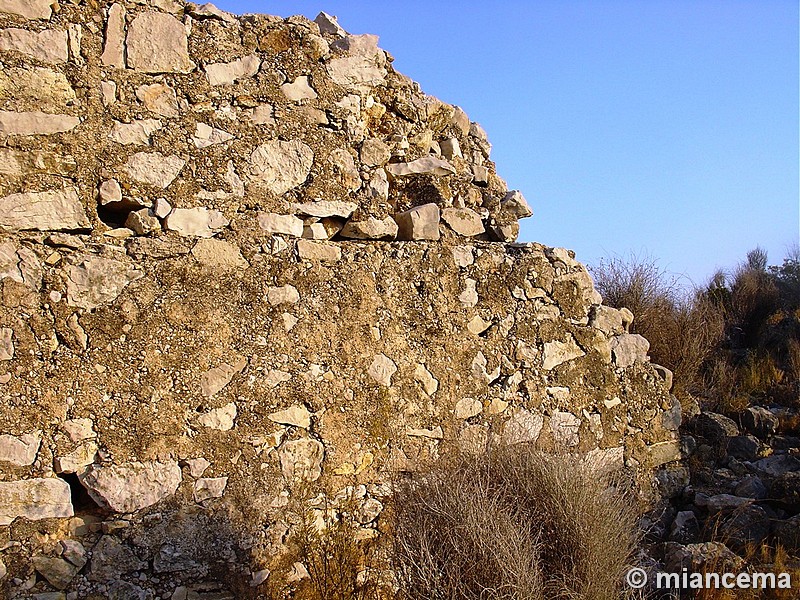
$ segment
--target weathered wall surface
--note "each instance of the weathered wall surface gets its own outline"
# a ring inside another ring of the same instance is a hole
[[[302,566],[281,563],[301,507],[323,508],[318,492],[335,504],[346,496],[365,537],[378,536],[393,473],[411,470],[455,446],[478,452],[492,444],[529,442],[545,449],[565,447],[605,462],[647,470],[680,457],[675,433],[681,414],[646,357],[646,340],[625,332],[631,316],[603,306],[584,267],[566,250],[510,243],[529,208],[495,174],[485,134],[458,109],[421,94],[417,85],[396,73],[373,36],[346,36],[332,20],[232,15],[169,1],[48,5],[47,2],[0,1],[0,460],[0,587],[11,598],[219,598],[258,593],[271,579],[302,576]]]

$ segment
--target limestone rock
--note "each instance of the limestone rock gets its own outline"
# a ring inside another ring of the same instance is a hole
[[[361,186],[361,180],[359,171],[356,167],[355,162],[351,154],[345,148],[339,148],[330,153],[329,160],[333,168],[335,178],[349,191],[357,191]]]
[[[316,17],[314,21],[319,27],[321,33],[341,37],[345,37],[347,33],[338,23],[337,17],[328,14],[324,12],[320,12]]]
[[[233,139],[233,135],[223,130],[212,127],[204,123],[198,123],[196,126],[196,131],[192,141],[196,148],[200,149],[225,142]]]
[[[78,165],[72,156],[41,150],[22,151],[10,148],[0,148],[0,175],[5,175],[15,177],[41,173],[62,176],[68,176],[74,174]]]
[[[37,431],[33,433],[21,435],[17,437],[5,434],[0,436],[0,463],[6,462],[16,466],[29,466],[33,464],[36,458],[41,442],[41,432]]]
[[[469,237],[484,233],[484,226],[481,217],[475,212],[469,209],[463,208],[447,208],[442,211],[441,216],[445,223],[458,234]]]
[[[201,426],[221,431],[228,431],[233,428],[237,414],[237,406],[233,403],[229,403],[222,407],[214,409],[202,415],[198,418],[198,422]],[[209,385],[211,390],[218,386],[224,387],[230,380],[235,372],[232,373],[223,369],[218,368],[210,371],[216,371],[215,377]],[[210,396],[214,394],[208,394],[204,389],[204,395]]]
[[[567,341],[563,342],[558,340],[550,342],[544,343],[543,368],[547,370],[553,370],[556,366],[582,356],[586,353],[580,348],[572,335],[568,333]]]
[[[252,153],[249,160],[250,170],[250,177],[252,181],[261,183],[274,194],[281,195],[305,182],[310,172],[314,157],[312,150],[305,144],[298,140],[287,141],[273,140],[257,147]]]
[[[27,192],[10,195],[0,199],[0,228],[13,231],[33,229],[43,231],[71,230],[88,228],[90,224],[82,204],[79,199],[77,190],[73,188],[40,192]]]
[[[316,260],[330,262],[336,262],[340,260],[342,255],[341,250],[337,245],[330,244],[305,240],[298,240],[297,247],[298,255],[301,259],[310,260]]]
[[[121,543],[114,537],[110,535],[103,535],[92,550],[92,556],[90,567],[89,580],[104,581],[112,580],[125,574],[140,570],[147,566],[147,563],[138,559],[131,549]]]
[[[365,166],[372,167],[377,167],[385,165],[389,160],[391,156],[391,152],[388,146],[381,140],[377,138],[368,138],[362,144],[360,150],[360,160]]]
[[[440,146],[442,154],[446,159],[451,160],[456,157],[463,158],[463,155],[457,138],[448,138],[441,141]]]
[[[77,418],[64,421],[61,425],[71,442],[78,442],[89,439],[94,439],[97,435],[93,428],[93,423],[91,419],[85,418]]]
[[[18,108],[31,107],[46,113],[58,113],[67,105],[72,104],[76,98],[75,91],[63,73],[52,69],[40,67],[29,67],[25,68],[10,68],[0,71],[0,101],[13,101]]]
[[[101,59],[103,65],[123,69],[125,68],[125,60],[124,56],[125,46],[124,36],[125,34],[125,24],[126,10],[122,4],[114,3],[109,9],[105,33],[105,40],[103,52]]]
[[[172,210],[164,220],[164,224],[167,230],[179,232],[179,235],[205,238],[209,238],[214,235],[214,231],[226,226],[229,222],[218,210],[210,210],[204,207],[195,207],[197,208],[185,209],[177,208]]]
[[[515,221],[511,223],[493,223],[489,225],[488,230],[494,240],[496,241],[508,243],[514,242],[517,238],[519,234],[519,223]]]
[[[440,213],[439,207],[433,203],[428,203],[397,214],[393,216],[398,226],[398,231],[397,238],[403,240],[438,240],[440,237],[439,227]]]
[[[359,205],[353,202],[331,201],[319,200],[317,201],[301,203],[291,205],[293,212],[314,217],[336,217],[349,218]]]
[[[227,363],[223,363],[219,366],[208,370],[201,375],[201,381],[200,385],[202,394],[207,397],[211,397],[227,386],[235,375],[243,370],[247,363],[246,359],[241,358],[232,365]],[[235,406],[234,408],[234,416],[235,414]]]
[[[281,85],[281,90],[286,98],[290,101],[297,102],[304,100],[317,98],[317,94],[310,84],[308,76],[301,76],[296,78],[293,82]]]
[[[221,272],[247,268],[249,266],[239,250],[238,246],[222,240],[212,239],[199,239],[190,252],[200,264],[211,267]]]
[[[177,156],[166,156],[158,152],[140,152],[129,157],[124,167],[129,176],[137,182],[164,189],[170,185],[184,166],[186,161]]]
[[[467,330],[476,335],[480,335],[489,329],[492,325],[492,321],[486,321],[478,315],[477,315],[467,323]]]
[[[649,348],[649,342],[643,337],[637,334],[623,334],[613,337],[610,342],[612,351],[612,357],[615,364],[619,367],[625,368],[630,366],[637,362],[646,362]]]
[[[193,492],[194,502],[201,503],[210,499],[223,497],[225,489],[227,485],[228,477],[218,477],[216,478],[205,478],[199,479],[194,483]]]
[[[356,221],[351,220],[347,222],[341,232],[342,237],[354,239],[394,240],[397,236],[398,228],[396,221],[390,217],[380,219],[373,217],[368,217],[367,219]]]
[[[176,462],[134,462],[107,466],[93,465],[78,477],[90,495],[98,504],[120,513],[130,513],[152,505],[174,494],[180,484],[182,476],[180,468]]]
[[[144,208],[139,210],[130,212],[125,222],[124,226],[133,231],[139,235],[147,235],[161,230],[161,223],[151,209]]]
[[[71,306],[75,306],[89,310],[113,302],[128,284],[144,276],[143,272],[137,269],[129,262],[94,256],[86,256],[79,264],[71,266],[67,271],[67,303]]]
[[[13,359],[15,350],[13,340],[13,329],[4,327],[0,329],[0,361],[4,361]]]
[[[64,455],[56,457],[54,464],[54,469],[56,473],[76,473],[81,471],[87,466],[93,463],[99,448],[96,442],[92,440],[86,440],[81,443],[72,451]]]
[[[54,64],[65,63],[68,59],[68,40],[66,31],[48,29],[37,32],[14,28],[0,30],[0,51],[15,51],[33,58],[45,63]]]
[[[34,569],[46,579],[51,585],[57,589],[62,590],[68,587],[70,583],[77,573],[78,569],[70,563],[60,558],[52,558],[42,555],[34,555],[31,560]]]
[[[432,373],[426,368],[424,364],[420,363],[415,368],[414,375],[414,379],[421,384],[426,394],[432,396],[438,390],[439,382],[434,377]]]
[[[374,358],[370,366],[367,371],[367,374],[377,383],[384,386],[389,387],[391,386],[391,379],[393,375],[397,370],[396,364],[388,357],[383,354],[377,354]]]
[[[31,479],[7,482],[0,482],[0,526],[7,525],[17,518],[22,517],[32,520],[69,517],[73,516],[70,487],[65,481],[57,478],[50,479]]]
[[[335,83],[349,90],[357,92],[367,92],[371,88],[384,82],[387,74],[385,67],[386,58],[384,53],[377,47],[378,37],[374,35],[365,34],[360,36],[348,35],[331,45],[332,49],[346,51],[348,55],[335,57],[329,60],[326,65],[327,72]]]
[[[289,284],[278,287],[267,287],[267,300],[271,306],[276,306],[286,304],[296,304],[300,299],[299,293],[295,287]]]
[[[238,80],[255,75],[258,71],[261,65],[261,61],[256,54],[252,54],[228,63],[214,63],[205,66],[206,76],[210,85],[214,86],[226,84],[231,85]]]
[[[273,422],[284,425],[289,425],[308,429],[311,424],[311,413],[307,410],[305,406],[299,405],[295,405],[286,409],[272,413],[267,417]]]
[[[580,419],[569,412],[555,411],[550,415],[550,426],[553,437],[556,443],[568,447],[573,447],[577,445],[579,441],[579,437]]]
[[[196,67],[188,55],[188,46],[187,31],[183,24],[173,16],[157,12],[145,12],[136,17],[129,26],[127,37],[127,61],[130,68],[148,73],[189,73]]]
[[[0,134],[9,136],[14,135],[28,136],[33,135],[46,135],[71,131],[80,124],[80,118],[61,114],[51,114],[38,111],[20,112],[0,111]]]
[[[123,199],[122,190],[119,182],[113,179],[109,179],[102,182],[99,187],[99,198],[101,206],[116,202],[121,202]]]
[[[502,441],[507,444],[528,443],[534,443],[537,441],[543,426],[543,416],[532,413],[523,408],[517,408],[509,419],[505,424],[503,428]]]
[[[623,325],[622,312],[614,308],[601,305],[597,305],[592,307],[590,314],[590,325],[598,329],[609,336],[621,334],[625,332]]]
[[[144,120],[135,120],[130,123],[123,123],[116,121],[108,138],[115,142],[124,145],[150,145],[150,136],[163,127],[161,121],[154,119],[146,119]]]
[[[315,481],[320,477],[322,470],[322,463],[324,456],[324,446],[318,441],[307,437],[283,443],[278,452],[283,476],[288,482],[303,481]]]
[[[303,234],[303,220],[293,215],[282,215],[271,213],[259,212],[258,217],[259,227],[267,233],[289,235],[295,237],[301,237]]]
[[[523,218],[531,216],[533,213],[524,197],[520,191],[515,190],[513,191],[509,191],[501,202],[501,210],[507,211],[517,218]]]
[[[483,409],[483,406],[480,401],[473,398],[462,398],[456,403],[454,411],[455,417],[463,420],[468,419],[481,413]]]
[[[408,163],[393,163],[386,166],[385,168],[388,173],[395,178],[420,174],[424,174],[440,176],[455,174],[456,172],[455,168],[445,160],[431,156],[420,158]]]
[[[51,0],[0,0],[0,13],[11,14],[21,16],[27,19],[40,19],[49,20],[52,13],[51,4]]]
[[[160,83],[141,85],[136,90],[136,97],[144,105],[146,109],[159,115],[165,117],[176,117],[180,113],[175,90],[166,84]]]

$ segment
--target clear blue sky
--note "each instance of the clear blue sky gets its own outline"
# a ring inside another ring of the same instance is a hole
[[[582,262],[593,264],[602,257],[633,252],[658,258],[660,266],[702,283],[717,268],[731,268],[758,244],[768,250],[771,264],[780,264],[788,246],[797,242],[800,228],[798,65],[798,1],[791,0],[561,0],[500,2],[413,0],[395,2],[322,0],[269,1],[217,0],[218,7],[237,13],[302,14],[313,19],[320,9],[338,16],[340,24],[351,33],[376,33],[382,47],[395,57],[394,68],[418,81],[425,92],[462,108],[486,129],[493,144],[492,158],[511,189],[521,189],[536,213],[522,222],[521,239],[574,249]]]

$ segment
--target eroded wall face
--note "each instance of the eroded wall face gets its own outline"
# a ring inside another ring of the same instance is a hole
[[[421,93],[417,85],[395,72],[374,36],[347,36],[333,20],[232,15],[164,0],[146,3],[65,3],[55,12],[47,2],[0,1],[0,439],[0,585],[8,597],[77,598],[212,598],[256,596],[273,582],[302,578],[304,565],[288,560],[301,513],[320,519],[346,505],[364,539],[384,536],[392,479],[454,449],[481,453],[494,444],[527,443],[542,449],[579,452],[594,464],[632,467],[646,480],[650,468],[680,458],[675,435],[680,413],[647,359],[647,341],[626,332],[631,316],[603,306],[584,267],[567,250],[515,243],[517,219],[531,214],[525,199],[497,178],[484,131],[460,110]]]

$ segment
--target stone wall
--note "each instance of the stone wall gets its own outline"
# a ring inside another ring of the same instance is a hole
[[[9,598],[215,598],[256,596],[271,583],[303,577],[303,562],[284,563],[301,512],[313,510],[321,522],[346,501],[363,538],[379,537],[393,479],[456,447],[479,453],[493,444],[529,442],[543,449],[570,449],[599,463],[636,469],[647,483],[651,468],[680,458],[675,434],[681,415],[658,370],[647,362],[647,341],[626,332],[633,315],[603,306],[585,269],[569,251],[513,242],[529,205],[496,176],[485,132],[459,109],[422,94],[417,85],[396,72],[374,36],[348,36],[331,17],[232,16],[215,9],[162,0],[116,3],[0,0],[0,587]]]

